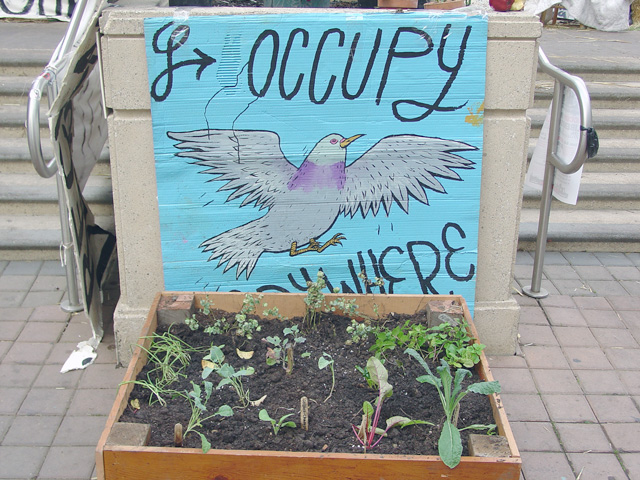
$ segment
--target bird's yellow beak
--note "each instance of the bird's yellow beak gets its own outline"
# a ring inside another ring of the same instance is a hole
[[[360,134],[344,139],[340,142],[340,146],[343,148],[345,148],[351,143],[357,139],[364,135],[365,134]]]

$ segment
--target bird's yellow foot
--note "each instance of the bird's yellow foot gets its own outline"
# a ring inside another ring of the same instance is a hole
[[[341,245],[341,240],[347,239],[342,233],[338,233],[322,245],[314,239],[310,239],[307,247],[301,249],[297,249],[297,242],[292,242],[290,250],[290,256],[293,256],[312,251],[315,251],[319,253],[323,251],[327,248],[332,245]]]

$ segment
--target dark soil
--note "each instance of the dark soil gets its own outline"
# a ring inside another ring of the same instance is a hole
[[[250,341],[219,335],[210,336],[200,330],[193,332],[184,325],[173,325],[170,331],[194,347],[206,347],[223,344],[227,362],[237,369],[251,365],[256,372],[243,381],[253,401],[266,394],[264,404],[256,407],[238,408],[238,397],[230,386],[214,391],[208,405],[209,412],[215,412],[223,403],[234,407],[234,415],[228,418],[214,417],[201,429],[214,448],[319,452],[363,452],[351,426],[360,424],[363,401],[375,402],[376,392],[369,388],[355,366],[364,366],[371,355],[369,348],[372,343],[347,345],[349,319],[338,316],[325,316],[319,321],[317,331],[305,332],[306,342],[296,346],[294,371],[288,375],[280,365],[266,366],[267,345],[261,339],[271,335],[283,337],[282,330],[293,321],[261,321],[262,330]],[[415,378],[425,373],[415,360],[399,352],[390,352],[385,362],[394,394],[383,403],[380,425],[384,427],[386,418],[397,415],[433,422],[435,426],[421,425],[390,429],[388,435],[369,453],[437,455],[437,442],[444,416],[435,386],[418,383]],[[136,385],[129,399],[139,399],[140,409],[135,411],[130,404],[119,421],[151,424],[152,428],[150,446],[173,446],[174,424],[181,423],[185,429],[191,413],[188,402],[183,398],[168,399],[167,406],[149,405],[149,391]],[[470,393],[462,400],[458,428],[476,424],[490,424],[494,422],[488,397]],[[285,428],[275,437],[270,424],[258,419],[258,411],[265,407],[273,419],[292,412],[290,419],[299,424],[300,399],[303,395],[309,398],[309,430]],[[178,391],[191,390],[191,381],[201,384],[202,354],[192,354],[192,363],[181,380],[170,387]],[[332,396],[325,402],[331,387],[330,369],[318,370],[318,359],[324,352],[330,354],[335,363],[336,386]],[[200,447],[200,437],[194,433],[186,436],[184,447]],[[235,353],[237,347],[244,351],[255,351],[252,360],[242,360]],[[208,380],[216,385],[220,378],[213,372]],[[388,320],[390,325],[409,317],[399,317]],[[481,381],[476,373],[467,383]],[[465,456],[467,432],[462,432]],[[200,316],[202,325],[212,322]],[[147,366],[139,378],[146,378]],[[305,352],[311,353],[307,359],[300,356]],[[419,318],[411,321],[426,321]]]

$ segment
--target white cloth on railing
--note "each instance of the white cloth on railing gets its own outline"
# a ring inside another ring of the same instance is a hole
[[[582,24],[603,31],[618,31],[627,30],[629,26],[629,8],[632,0],[563,0],[559,2],[556,0],[526,0],[524,11],[533,14],[539,14],[559,3],[566,9],[571,17],[577,20]]]

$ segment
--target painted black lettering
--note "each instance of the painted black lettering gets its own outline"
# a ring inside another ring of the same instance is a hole
[[[400,255],[404,254],[404,251],[398,246],[390,246],[384,249],[379,258],[380,276],[387,282],[388,286],[388,292],[393,295],[394,291],[394,284],[399,283],[406,280],[406,277],[394,277],[387,272],[384,265],[384,261],[388,253],[392,251],[397,251]]]
[[[373,47],[370,54],[369,60],[359,87],[355,94],[350,94],[348,91],[348,81],[359,39],[361,34],[359,32],[355,34],[351,47],[349,57],[345,67],[342,83],[342,93],[344,98],[351,100],[358,98],[363,92],[369,79],[374,62],[380,47],[382,36],[382,29],[378,29],[377,32]]]
[[[376,98],[376,105],[379,105],[387,82],[392,62],[395,58],[414,58],[428,55],[433,49],[433,42],[430,36],[422,30],[412,27],[401,27],[397,29],[390,45],[383,73],[380,83]],[[415,51],[396,51],[401,35],[404,33],[417,35],[425,41],[427,47],[423,50]]]
[[[324,45],[329,35],[336,33],[339,35],[338,47],[342,47],[344,45],[345,35],[343,31],[337,28],[333,28],[325,31],[319,41],[314,60],[310,77],[309,90],[309,97],[312,102],[316,104],[324,104],[330,95],[336,80],[336,76],[333,75],[329,78],[328,85],[320,101],[316,98],[315,91],[316,78],[318,71],[319,63]]]
[[[302,43],[302,47],[305,48],[308,46],[309,38],[309,32],[301,28],[296,28],[291,32],[282,58],[279,77],[279,88],[281,97],[286,100],[290,100],[296,96],[300,89],[305,74],[300,73],[294,88],[290,93],[285,93],[284,78],[289,56],[295,36],[301,32],[303,36]]]
[[[464,247],[453,248],[448,241],[448,231],[452,228],[457,231],[461,238],[465,240],[466,235],[463,229],[457,224],[449,221],[444,227],[442,231],[442,242],[448,252],[445,258],[445,267],[448,274],[454,280],[461,282],[466,282],[472,279],[475,273],[475,265],[470,263],[468,272],[465,276],[460,276],[454,273],[451,267],[451,257],[457,252],[464,249]]]
[[[406,122],[416,122],[422,120],[435,111],[441,112],[454,111],[466,106],[467,101],[460,105],[444,107],[441,104],[455,80],[462,65],[467,44],[472,29],[471,25],[466,27],[458,52],[458,60],[455,66],[447,66],[444,62],[444,52],[446,44],[451,28],[451,24],[447,24],[443,31],[437,54],[438,56],[438,63],[441,70],[450,73],[449,77],[435,102],[431,104],[420,102],[413,100],[397,100],[392,103],[392,110],[395,117],[401,121]],[[410,105],[424,109],[423,113],[417,116],[411,117],[401,115],[398,109],[398,105]]]
[[[252,48],[248,64],[248,82],[251,93],[256,97],[264,97],[266,94],[269,88],[275,72],[277,62],[277,58],[279,50],[279,38],[278,33],[272,30],[264,30],[258,37]],[[258,91],[255,86],[254,79],[254,68],[257,51],[267,37],[271,37],[272,41],[272,50],[269,69],[261,89]]]
[[[426,241],[413,241],[407,243],[407,250],[412,263],[423,293],[426,294],[438,294],[438,291],[433,287],[432,283],[440,269],[440,251],[433,243]],[[414,250],[415,246],[425,246],[430,248],[433,252],[435,256],[435,264],[430,274],[426,276],[422,273],[422,267],[418,259]]]

